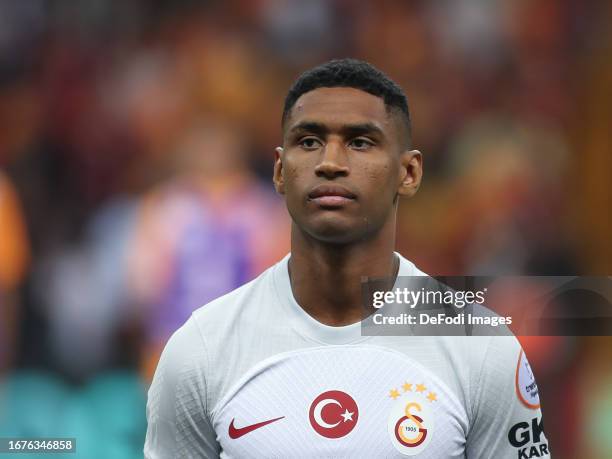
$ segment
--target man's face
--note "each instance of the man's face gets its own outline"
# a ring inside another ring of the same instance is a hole
[[[419,152],[407,150],[401,119],[398,115],[388,111],[382,99],[355,88],[320,88],[304,94],[297,100],[285,124],[283,148],[277,150],[274,178],[275,186],[278,192],[285,195],[289,212],[296,225],[317,240],[332,243],[350,243],[367,239],[378,232],[387,223],[394,223],[397,194],[412,195],[418,187],[421,175],[421,157]]]

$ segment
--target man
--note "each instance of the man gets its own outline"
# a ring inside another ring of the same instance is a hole
[[[365,62],[346,59],[327,63],[302,74],[287,94],[283,116],[283,147],[277,149],[274,173],[275,189],[284,196],[292,219],[291,254],[253,281],[199,309],[170,339],[161,357],[149,394],[146,458],[197,457],[276,457],[281,458],[360,457],[367,458],[412,456],[438,458],[472,457],[484,458],[548,457],[548,446],[543,431],[535,383],[519,344],[514,337],[407,337],[361,336],[361,279],[423,275],[411,262],[394,252],[397,198],[416,194],[422,175],[422,154],[410,147],[410,123],[406,99],[401,89],[386,76]],[[524,383],[531,383],[527,400]]]

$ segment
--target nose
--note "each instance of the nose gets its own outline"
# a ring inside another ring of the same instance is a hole
[[[349,172],[349,169],[347,161],[347,156],[342,144],[339,142],[335,142],[329,141],[323,149],[321,159],[315,168],[315,174],[318,176],[324,176],[328,178],[333,178],[337,176],[347,176]]]

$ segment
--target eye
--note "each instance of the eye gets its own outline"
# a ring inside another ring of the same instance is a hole
[[[314,137],[306,137],[299,140],[298,145],[302,147],[303,149],[308,150],[315,150],[321,147],[323,145],[322,144],[320,140]]]
[[[356,138],[352,140],[351,140],[349,144],[349,147],[355,150],[358,150],[363,151],[368,149],[374,146],[374,143],[368,139],[362,138]]]

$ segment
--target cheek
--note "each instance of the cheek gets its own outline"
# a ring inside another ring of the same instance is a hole
[[[301,175],[297,166],[290,164],[286,164],[285,167],[283,177],[284,175],[285,190],[290,193],[297,188],[299,188],[299,184],[302,174]]]
[[[285,197],[289,205],[295,206],[303,192],[303,189],[306,185],[307,170],[301,165],[298,166],[295,162],[288,160],[283,164],[283,176]]]
[[[369,181],[374,182],[384,181],[388,175],[388,169],[389,169],[388,165],[384,165],[378,167],[366,166],[365,169],[366,175]]]
[[[298,172],[298,168],[296,165],[290,164],[285,168],[285,175],[288,179],[293,181],[294,180],[299,176]]]
[[[301,187],[301,183],[308,181],[314,176],[314,170],[316,166],[315,160],[303,156],[299,157],[295,157],[294,155],[288,155],[283,165],[283,175],[285,182],[285,186],[294,189]]]
[[[363,180],[368,188],[377,190],[379,193],[391,188],[395,192],[397,176],[392,165],[388,163],[382,164],[365,164],[362,169],[363,173]]]

